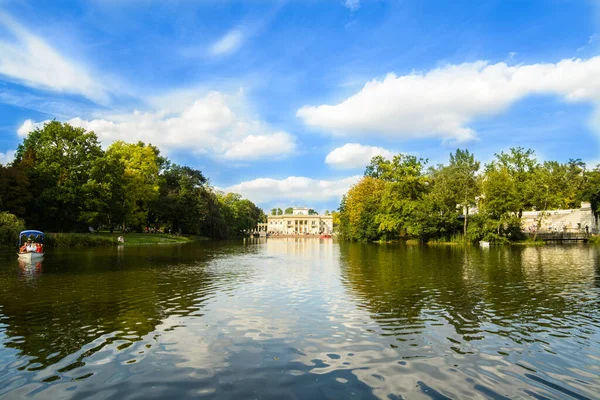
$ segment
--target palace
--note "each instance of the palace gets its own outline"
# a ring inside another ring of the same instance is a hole
[[[268,233],[289,235],[302,234],[331,234],[333,231],[333,217],[330,215],[309,215],[309,209],[305,207],[295,207],[292,214],[276,215],[269,215],[266,229]]]

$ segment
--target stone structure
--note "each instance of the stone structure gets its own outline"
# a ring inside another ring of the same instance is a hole
[[[576,233],[581,232],[598,233],[599,229],[598,219],[593,214],[590,203],[584,201],[579,209],[554,210],[546,210],[543,218],[540,232],[559,232]],[[531,232],[535,230],[537,226],[541,211],[524,211],[522,217],[522,227],[525,232]]]
[[[272,234],[291,235],[314,234],[314,235],[323,234],[331,234],[333,231],[333,217],[330,215],[309,215],[308,208],[302,207],[295,207],[292,214],[276,215],[268,215],[267,231]]]

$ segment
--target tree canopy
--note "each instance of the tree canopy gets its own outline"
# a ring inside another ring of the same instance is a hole
[[[366,241],[405,238],[417,238],[421,240],[449,240],[460,236],[464,240],[482,240],[503,241],[517,239],[521,234],[520,218],[525,210],[539,210],[539,222],[540,227],[546,210],[562,208],[578,208],[582,201],[589,201],[597,216],[600,211],[600,166],[592,171],[586,171],[584,163],[577,159],[562,163],[555,161],[538,162],[533,150],[517,147],[498,154],[482,168],[480,162],[467,150],[458,149],[450,155],[448,163],[427,168],[427,160],[404,154],[396,155],[390,160],[380,156],[375,156],[365,170],[364,178],[351,188],[342,199],[338,213],[333,214],[340,236],[350,240]]]
[[[160,150],[151,144],[116,141],[103,151],[96,134],[55,120],[31,131],[18,147],[14,162],[7,166],[0,166],[0,211],[9,212],[24,220],[27,226],[57,232],[86,231],[88,226],[142,231],[149,227],[183,234],[204,235],[217,238],[235,236],[254,228],[258,222],[264,220],[264,212],[253,203],[237,194],[216,192],[201,171],[172,163],[160,154]]]

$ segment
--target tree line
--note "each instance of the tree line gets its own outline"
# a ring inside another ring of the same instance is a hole
[[[427,167],[428,160],[405,154],[398,154],[391,160],[378,156],[373,158],[365,170],[364,177],[343,196],[338,213],[334,213],[334,220],[338,225],[338,233],[343,238],[356,241],[392,240],[402,238],[414,238],[423,241],[479,241],[504,242],[523,239],[521,218],[523,211],[540,210],[536,228],[542,227],[545,210],[579,208],[582,201],[590,201],[596,219],[600,212],[600,165],[591,171],[586,170],[586,165],[579,159],[562,163],[555,161],[538,162],[534,150],[518,147],[495,155],[493,160],[483,166],[470,151],[458,149],[450,155],[449,164]]]
[[[116,140],[104,151],[95,133],[54,120],[30,132],[17,149],[14,161],[6,166],[0,166],[0,208],[5,213],[9,213],[25,221],[25,226],[53,232],[86,232],[89,226],[117,230],[143,231],[148,227],[176,233],[222,238],[237,236],[265,219],[263,211],[250,201],[234,193],[223,193],[215,190],[201,171],[174,163],[162,155],[156,146],[139,142],[134,144]]]
[[[284,210],[280,208],[272,208],[270,211],[270,215],[274,216],[279,215],[289,215],[293,214],[293,207],[289,207]],[[311,208],[312,209],[308,209],[308,215],[318,215],[318,212]],[[329,210],[325,210],[324,215],[330,215],[330,214]]]

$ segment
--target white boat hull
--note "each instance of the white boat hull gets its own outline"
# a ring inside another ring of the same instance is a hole
[[[44,255],[44,253],[30,252],[26,253],[18,253],[19,260],[20,259],[27,261],[37,260],[41,259]]]

